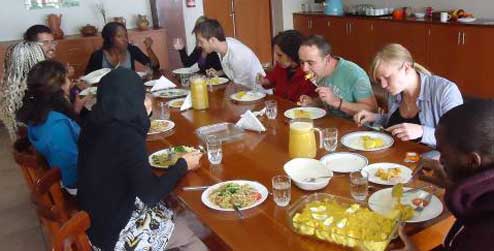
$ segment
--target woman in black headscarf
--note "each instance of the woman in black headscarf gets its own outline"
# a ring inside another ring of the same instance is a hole
[[[173,212],[166,208],[161,199],[171,192],[175,185],[186,172],[198,168],[201,153],[192,153],[185,155],[167,170],[166,175],[160,177],[153,174],[147,160],[146,137],[150,124],[144,104],[145,93],[142,81],[137,74],[128,69],[117,68],[102,78],[97,95],[97,102],[83,127],[80,135],[78,168],[79,172],[79,189],[78,196],[81,207],[91,215],[91,226],[87,233],[94,247],[104,250],[125,250],[129,248],[136,250],[150,248],[154,250],[164,250],[169,242],[173,242],[172,231],[178,232],[180,227],[174,225],[172,218]]]

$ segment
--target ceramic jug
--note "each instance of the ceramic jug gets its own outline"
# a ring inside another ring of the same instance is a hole
[[[62,14],[58,15],[54,14],[49,14],[47,17],[47,24],[49,28],[50,28],[55,39],[62,39],[64,35],[64,33],[62,29],[61,28],[61,24]]]
[[[149,22],[146,15],[142,15],[138,14],[136,24],[139,30],[147,30],[149,26]]]
[[[317,148],[316,141],[315,132],[318,132],[320,141],[319,148],[321,147],[322,139],[322,131],[318,128],[314,128],[312,119],[294,119],[290,121],[289,132],[289,158],[316,158]]]
[[[209,105],[207,86],[207,80],[204,76],[200,75],[195,75],[190,78],[190,86],[191,92],[192,106],[194,110],[201,110],[206,109],[210,106]]]

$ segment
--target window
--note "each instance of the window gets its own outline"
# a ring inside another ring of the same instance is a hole
[[[79,6],[79,0],[25,0],[26,9],[30,10],[33,9],[54,8],[70,7]]]

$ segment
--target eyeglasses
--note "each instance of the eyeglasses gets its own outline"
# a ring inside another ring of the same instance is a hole
[[[42,41],[38,41],[37,44],[41,46],[53,46],[53,47],[57,46],[58,42],[54,40],[44,40]]]

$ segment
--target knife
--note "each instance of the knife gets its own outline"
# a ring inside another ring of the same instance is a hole
[[[182,190],[185,191],[193,191],[204,190],[210,187],[211,186],[186,186],[188,187],[183,187]]]

